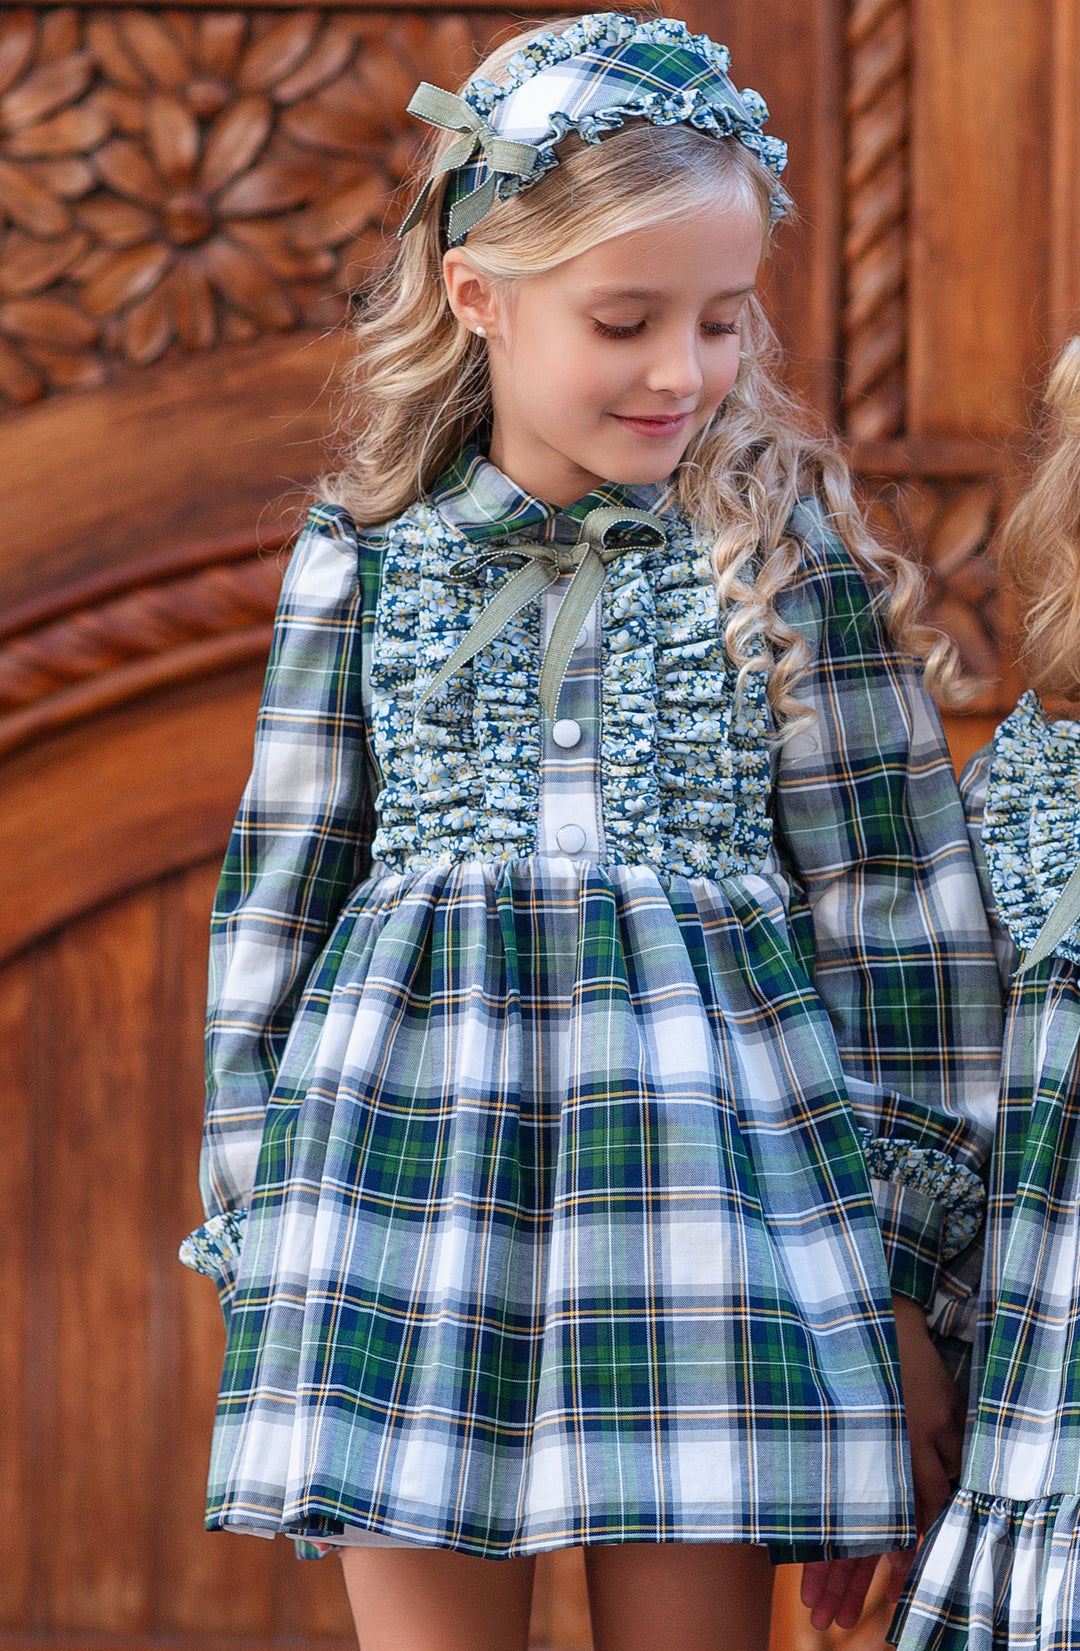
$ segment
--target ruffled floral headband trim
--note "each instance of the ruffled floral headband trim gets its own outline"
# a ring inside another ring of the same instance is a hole
[[[400,229],[403,236],[423,218],[433,182],[448,174],[444,213],[448,245],[459,245],[497,202],[533,185],[558,164],[557,145],[571,132],[593,144],[631,119],[644,119],[657,126],[687,124],[718,138],[734,137],[755,153],[777,181],[770,200],[773,222],[784,215],[791,203],[779,180],[787,160],[786,143],[762,132],[769,113],[763,98],[750,89],[738,92],[729,77],[730,53],[706,35],[692,35],[681,21],[661,18],[642,23],[620,13],[598,13],[585,17],[562,33],[543,32],[514,54],[501,84],[475,76],[458,96],[423,82],[407,107],[427,123],[458,133]]]

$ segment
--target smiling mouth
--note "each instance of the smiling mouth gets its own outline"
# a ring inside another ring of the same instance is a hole
[[[641,415],[625,415],[611,414],[617,421],[644,435],[662,437],[680,433],[692,414],[688,411],[683,413],[659,416]]]

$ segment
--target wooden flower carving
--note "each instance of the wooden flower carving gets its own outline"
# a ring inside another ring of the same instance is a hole
[[[297,327],[331,326],[384,250],[384,230],[404,209],[392,195],[412,164],[421,130],[403,111],[420,78],[452,84],[473,66],[478,39],[459,16],[435,20],[418,14],[121,10],[86,13],[73,9],[0,11],[0,395],[13,402],[30,402],[51,389],[95,383],[119,360],[145,366],[170,349],[195,350]],[[505,20],[494,17],[483,28],[488,39]]]

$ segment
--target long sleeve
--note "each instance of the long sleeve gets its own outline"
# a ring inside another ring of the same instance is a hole
[[[864,1143],[893,1289],[929,1307],[942,1259],[962,1249],[977,1230],[982,1194],[979,1179],[991,1141],[1001,1038],[1001,985],[958,793],[937,711],[921,683],[917,662],[897,652],[877,611],[875,596],[814,503],[800,507],[794,525],[806,548],[801,575],[778,605],[784,619],[806,637],[813,661],[796,694],[817,712],[816,726],[784,744],[779,751],[776,796],[777,843],[793,887],[793,925],[804,961],[828,1010]]]
[[[231,1285],[246,1205],[253,1186],[266,1109],[296,1007],[312,965],[324,945],[346,898],[364,871],[371,792],[366,769],[361,671],[362,603],[357,534],[349,516],[337,506],[315,506],[299,538],[283,584],[255,738],[253,766],[232,833],[212,914],[207,1032],[207,1097],[200,1181],[207,1222],[181,1249],[181,1260],[214,1277],[224,1295]]]

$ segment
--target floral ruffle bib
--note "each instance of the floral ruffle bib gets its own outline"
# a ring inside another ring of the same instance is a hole
[[[996,732],[983,822],[983,842],[998,913],[1019,949],[1027,950],[1035,943],[1070,874],[1080,861],[1080,722],[1047,718],[1035,693],[1028,691]],[[1080,964],[1080,936],[1075,929],[1054,948],[1058,955]]]
[[[537,851],[541,716],[538,698],[540,609],[532,603],[414,716],[414,708],[440,667],[451,656],[507,573],[504,561],[489,562],[432,506],[418,503],[389,528],[375,623],[371,679],[373,744],[382,782],[373,860],[388,872],[412,872],[433,864],[522,858]],[[764,672],[748,672],[741,685],[726,650],[706,546],[680,518],[673,518],[665,548],[627,552],[611,565],[602,593],[601,756],[603,820],[607,862],[650,865],[660,873],[717,878],[759,871],[771,850],[769,717]]]

